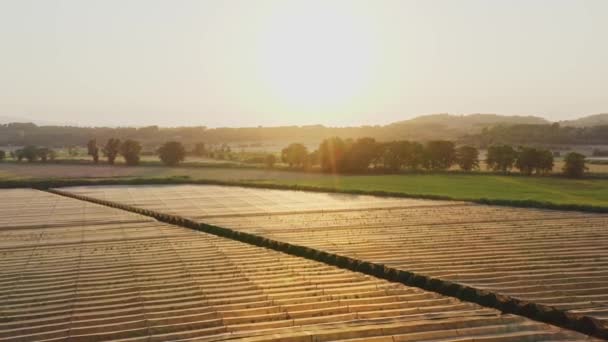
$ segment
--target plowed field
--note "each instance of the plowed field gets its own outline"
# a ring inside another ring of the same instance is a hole
[[[210,341],[233,340],[256,341],[318,341],[341,340],[366,341],[560,341],[590,340],[586,336],[447,297],[304,259],[187,229],[161,223],[140,215],[34,190],[0,190],[0,341],[166,341],[189,340]]]
[[[73,188],[68,191],[195,219],[205,223],[248,232],[281,241],[301,245],[442,279],[454,281],[508,296],[551,306],[572,314],[588,316],[604,324],[608,324],[608,215],[488,206],[456,202],[393,199],[358,196],[210,186],[175,186],[158,188],[141,186],[135,187]]]

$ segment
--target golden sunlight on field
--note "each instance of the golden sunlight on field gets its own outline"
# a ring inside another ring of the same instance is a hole
[[[443,341],[447,340],[506,341],[590,341],[586,336],[448,297],[281,253],[180,227],[160,223],[140,215],[34,190],[1,190],[0,289],[2,296],[0,307],[0,341],[98,341],[117,340],[140,341],[209,341],[232,340],[257,341],[327,341],[333,340],[372,341]]]
[[[198,220],[204,223],[259,235],[275,240],[351,257],[444,280],[453,281],[514,298],[546,305],[576,317],[586,316],[604,326],[608,322],[607,295],[608,260],[604,257],[608,252],[608,215],[587,213],[487,206],[462,202],[380,198],[375,197],[211,186],[181,186],[155,187],[143,186],[121,187],[75,187],[68,191]]]

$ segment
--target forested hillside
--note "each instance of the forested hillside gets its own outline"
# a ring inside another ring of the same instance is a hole
[[[141,127],[87,127],[65,126],[41,126],[31,123],[10,123],[0,125],[0,145],[11,145],[15,146],[34,145],[54,147],[75,146],[84,146],[90,138],[105,141],[111,138],[139,140],[145,148],[154,148],[167,141],[176,140],[191,146],[199,142],[212,144],[233,143],[283,143],[296,141],[315,145],[324,139],[336,136],[346,139],[350,138],[371,137],[379,141],[407,140],[420,141],[439,140],[456,140],[480,146],[496,143],[525,144],[530,143],[595,144],[608,144],[608,126],[578,127],[565,127],[553,124],[539,117],[529,116],[504,116],[491,114],[454,115],[444,114],[436,114],[423,116],[382,126],[334,127],[327,127],[320,125],[298,126],[226,128],[188,127],[177,127],[167,128],[155,126]],[[582,117],[578,122],[585,122]]]
[[[608,125],[585,127],[565,127],[556,123],[548,125],[499,125],[488,128],[484,128],[480,133],[465,136],[459,140],[460,142],[475,145],[483,148],[497,144],[521,144],[525,145],[536,144],[547,144],[558,145],[562,144],[577,145],[599,145],[608,144]]]

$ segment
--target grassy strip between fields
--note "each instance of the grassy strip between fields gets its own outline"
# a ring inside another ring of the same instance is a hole
[[[372,276],[438,293],[465,301],[497,309],[503,312],[524,316],[539,321],[606,339],[608,335],[608,328],[594,318],[580,314],[571,314],[553,307],[523,300],[513,297],[475,288],[470,286],[391,267],[371,262],[290,243],[278,241],[254,234],[198,222],[181,216],[166,214],[146,209],[57,190],[49,190],[49,192],[64,196],[95,203],[152,217],[162,222],[197,230],[253,245],[271,249],[288,254],[332,265],[340,268],[367,274]]]
[[[603,205],[604,201],[597,201],[600,205],[594,204],[593,198],[573,197],[577,202],[573,203],[534,199],[517,199],[525,195],[515,186],[504,185],[509,194],[503,198],[483,197],[484,192],[467,191],[458,191],[459,187],[443,180],[443,184],[436,189],[420,190],[415,188],[399,187],[389,180],[385,184],[377,177],[365,180],[355,179],[333,184],[325,178],[302,181],[297,180],[231,181],[192,179],[185,177],[157,178],[116,178],[86,179],[54,179],[8,180],[0,182],[0,188],[30,188],[45,189],[72,186],[107,185],[158,185],[197,184],[238,186],[271,189],[293,190],[378,196],[443,200],[451,200],[466,201],[481,204],[530,208],[608,213],[608,205]],[[488,188],[486,192],[496,191],[500,192],[503,190]],[[469,176],[472,180],[476,181],[481,176]],[[563,196],[557,192],[556,197]],[[356,176],[360,177],[374,177],[372,176]]]

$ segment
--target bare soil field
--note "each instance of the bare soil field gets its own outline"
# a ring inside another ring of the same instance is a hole
[[[0,190],[0,341],[220,341],[229,340],[252,341],[505,341],[588,341],[592,339],[587,336],[425,291],[262,248],[155,221],[140,215],[34,190]]]
[[[608,320],[608,215],[544,210],[497,207],[458,202],[392,199],[338,194],[315,194],[293,191],[264,190],[211,186],[170,186],[159,188],[146,186],[118,187],[67,188],[71,192],[192,218],[204,223],[243,231],[285,242],[302,245],[425,275],[469,285],[496,293],[551,306],[574,315],[582,315],[606,325]]]

